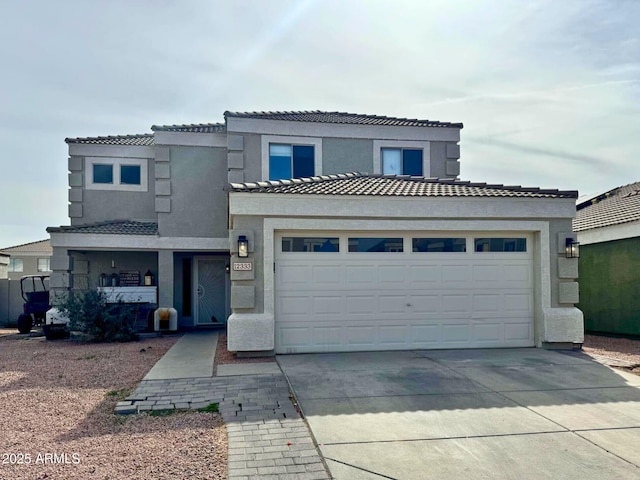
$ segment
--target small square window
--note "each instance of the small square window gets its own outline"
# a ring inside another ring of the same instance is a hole
[[[105,164],[101,164],[93,163],[93,183],[100,184],[113,184],[113,165]]]
[[[49,272],[50,270],[50,259],[49,257],[47,258],[38,258],[37,261],[37,271],[40,272]]]
[[[121,165],[120,170],[120,183],[128,185],[141,185],[141,169],[140,165]]]
[[[10,258],[9,260],[8,271],[11,272],[23,272],[23,259],[17,258]]]

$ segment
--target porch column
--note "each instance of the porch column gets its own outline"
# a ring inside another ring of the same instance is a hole
[[[159,250],[158,253],[158,306],[162,308],[169,308],[174,307],[174,267],[173,250]]]

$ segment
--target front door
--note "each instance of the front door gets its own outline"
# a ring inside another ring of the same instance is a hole
[[[225,269],[226,259],[213,257],[195,257],[195,266],[194,273],[196,289],[195,292],[195,309],[196,325],[209,325],[222,324],[226,323],[227,315],[227,277]]]

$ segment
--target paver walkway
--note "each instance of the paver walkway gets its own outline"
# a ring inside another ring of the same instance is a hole
[[[247,364],[224,367],[224,376],[214,377],[213,361],[207,367],[207,362],[215,357],[217,334],[209,332],[185,334],[164,356],[141,382],[132,395],[116,406],[116,413],[127,414],[156,410],[179,409],[196,409],[205,407],[212,403],[218,403],[228,434],[228,480],[262,479],[267,480],[301,480],[330,479],[329,475],[304,420],[299,415],[290,398],[289,386],[283,373],[276,364],[257,363],[253,369]],[[197,372],[195,376],[179,378],[180,375],[189,375],[190,371]]]

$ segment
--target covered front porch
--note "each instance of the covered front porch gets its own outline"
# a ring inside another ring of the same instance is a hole
[[[138,302],[148,304],[150,317],[138,323],[141,330],[153,331],[155,327],[152,316],[156,308],[174,308],[177,313],[177,330],[187,330],[209,328],[224,328],[230,312],[230,295],[228,239],[216,239],[166,238],[158,237],[156,223],[140,222],[111,222],[104,234],[105,224],[85,226],[49,228],[53,248],[51,285],[52,297],[71,291],[98,289],[105,291],[111,298],[134,303]]]

